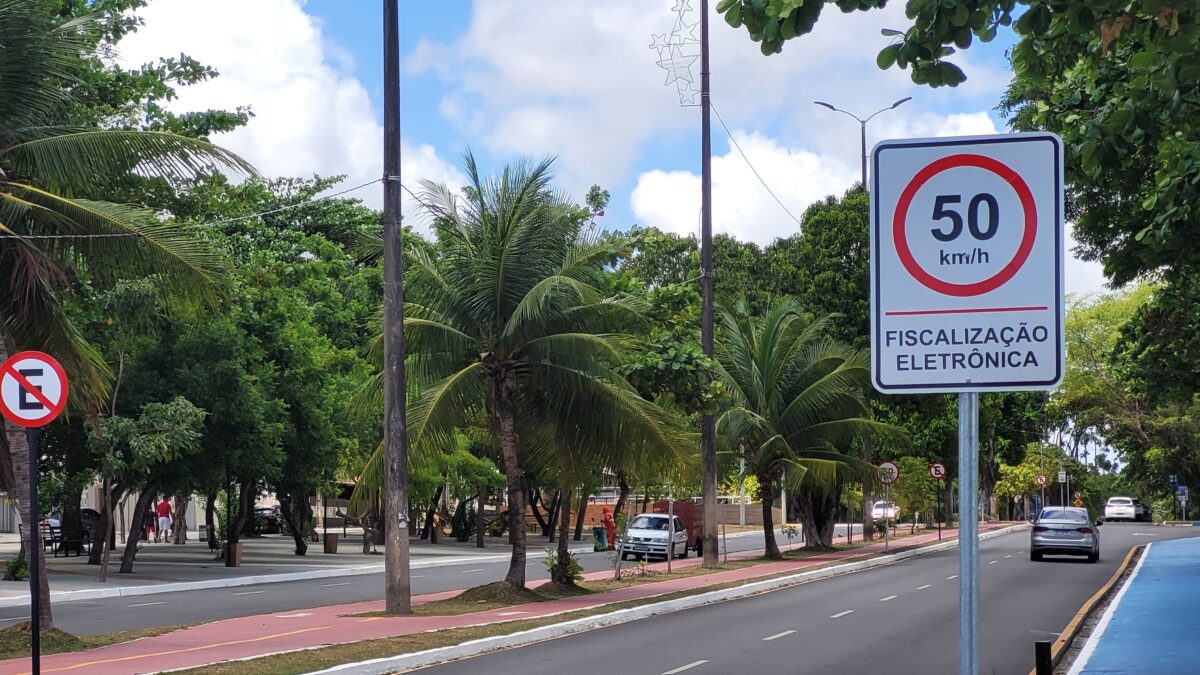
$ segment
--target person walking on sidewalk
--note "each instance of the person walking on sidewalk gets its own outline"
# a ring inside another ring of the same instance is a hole
[[[171,504],[167,498],[163,497],[162,501],[158,503],[156,508],[158,519],[155,534],[155,542],[159,544],[159,538],[161,534],[167,541],[170,541],[171,517]]]

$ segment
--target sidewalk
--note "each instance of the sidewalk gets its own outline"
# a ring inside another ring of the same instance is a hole
[[[119,546],[110,555],[109,582],[98,582],[99,567],[87,565],[87,557],[47,557],[52,601],[58,602],[260,584],[375,573],[383,571],[382,555],[362,553],[361,537],[341,541],[338,554],[324,554],[321,544],[311,544],[305,556],[294,556],[294,542],[290,537],[274,535],[244,539],[242,566],[228,568],[205,543],[193,538],[185,545],[143,543],[135,559],[134,573],[117,575],[123,547]],[[505,538],[488,538],[488,548],[475,548],[474,542],[445,542],[433,545],[426,541],[410,540],[412,568],[508,560],[511,553]],[[28,582],[0,582],[0,607],[24,606],[30,602]],[[591,546],[573,542],[572,552],[591,551]],[[0,558],[15,554],[16,544],[11,552],[0,547]]]
[[[1073,675],[1193,673],[1200,669],[1200,611],[1200,538],[1151,542],[1124,586],[1105,612],[1068,672]]]
[[[827,553],[799,560],[784,561],[693,577],[671,579],[626,587],[613,591],[454,616],[388,617],[357,617],[351,615],[384,610],[382,600],[219,621],[158,636],[87,651],[42,657],[42,670],[47,673],[68,671],[82,673],[129,674],[187,668],[223,661],[408,634],[536,618],[702,588],[718,584],[750,580],[776,574],[790,573],[883,551],[882,542],[856,549]],[[0,674],[23,673],[30,667],[28,658],[0,662]],[[894,548],[937,542],[938,534],[934,532],[901,539]],[[456,590],[414,597],[414,605],[449,598],[461,592]],[[729,559],[751,559],[762,554],[756,550],[729,554]],[[673,563],[677,569],[702,564],[700,559],[691,558]],[[591,580],[612,578],[611,570],[584,575]],[[998,524],[981,524],[980,531],[996,529]],[[654,570],[665,570],[665,562],[648,566]],[[954,537],[956,530],[944,530],[943,538]],[[545,581],[529,583],[532,588]]]

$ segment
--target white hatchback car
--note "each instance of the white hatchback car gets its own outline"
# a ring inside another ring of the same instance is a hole
[[[1109,521],[1122,520],[1134,521],[1138,519],[1139,515],[1133,499],[1128,497],[1113,496],[1107,501],[1104,508],[1104,519]]]
[[[670,522],[666,514],[644,513],[634,517],[629,524],[622,545],[622,559],[626,559],[631,555],[641,558],[657,557],[666,559],[668,548],[668,538],[670,534]],[[671,549],[675,557],[687,557],[689,553],[688,542],[688,533],[681,519],[677,515],[674,519],[674,540]]]
[[[899,510],[897,505],[889,502],[880,501],[873,504],[872,513],[873,520],[896,520],[899,516]]]

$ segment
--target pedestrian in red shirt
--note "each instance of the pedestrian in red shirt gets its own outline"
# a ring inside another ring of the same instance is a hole
[[[603,511],[602,522],[607,534],[607,542],[609,550],[615,550],[615,533],[616,525],[612,515],[608,508],[604,508]]]
[[[171,503],[164,497],[156,508],[158,519],[158,526],[155,532],[155,542],[158,543],[160,534],[169,541],[169,535],[172,523],[171,514]]]

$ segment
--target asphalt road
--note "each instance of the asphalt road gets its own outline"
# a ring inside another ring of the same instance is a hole
[[[576,675],[606,675],[614,672],[699,675],[751,671],[758,675],[799,675],[805,673],[886,673],[890,675],[923,675],[958,672],[958,552],[956,548],[891,565],[740,600],[680,612],[422,670],[422,675],[559,674],[565,662]],[[1149,525],[1108,523],[1101,528],[1102,555],[1100,563],[1088,564],[1081,558],[1050,558],[1036,564],[1028,559],[1028,532],[1015,533],[980,543],[981,673],[1024,674],[1033,667],[1034,641],[1054,638],[1079,608],[1111,576],[1131,545],[1200,534],[1192,528],[1162,528]]]
[[[73,634],[83,636],[151,627],[203,622],[236,617],[382,599],[384,583],[382,572],[317,580],[262,584],[227,588],[54,603],[53,610],[56,627]],[[502,580],[509,566],[506,561],[470,562],[412,570],[413,594],[421,594],[472,587]],[[549,577],[542,563],[544,543],[530,541],[527,578],[531,580]],[[729,552],[761,548],[763,544],[761,532],[728,539]],[[589,553],[578,556],[587,572],[611,569],[611,562],[605,553]],[[28,609],[21,607],[0,607],[0,628],[28,619]],[[491,548],[489,554],[507,554],[507,549]],[[786,538],[780,537],[779,544],[787,544]],[[844,534],[844,527],[839,525],[838,534]],[[574,548],[587,544],[572,542]]]

